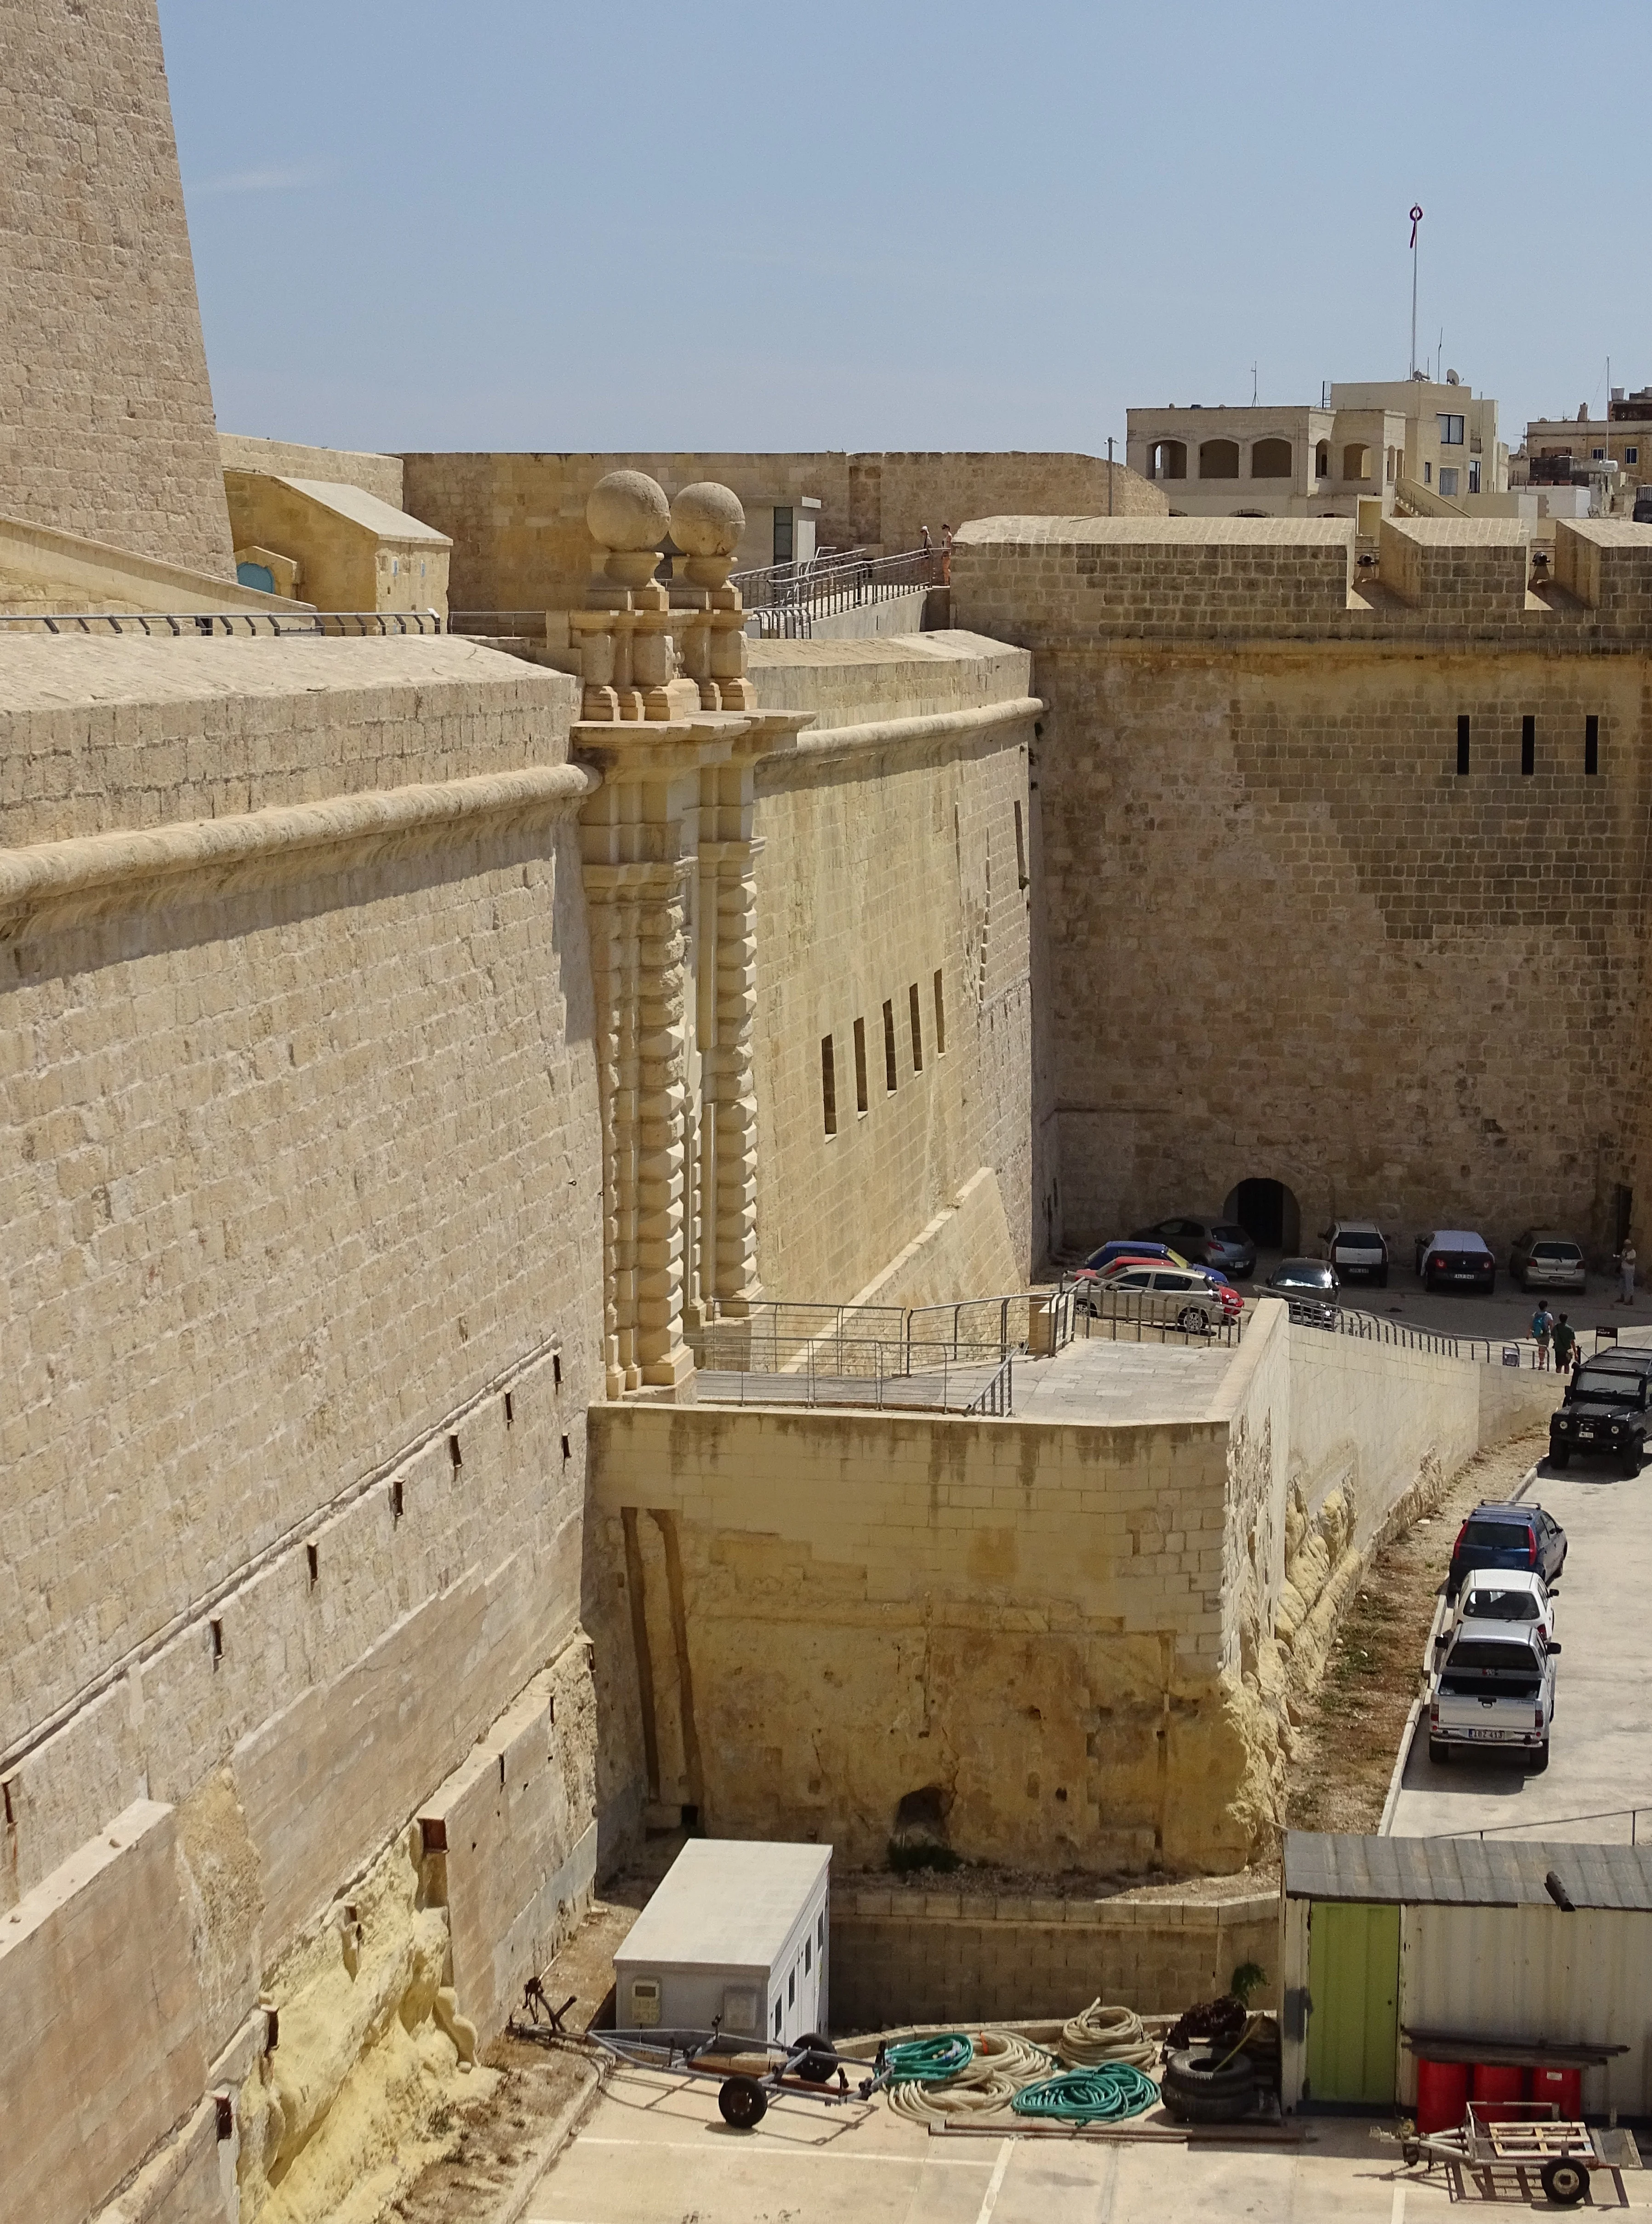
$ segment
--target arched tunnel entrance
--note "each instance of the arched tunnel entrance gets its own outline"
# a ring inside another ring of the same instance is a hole
[[[1229,1195],[1224,1208],[1226,1216],[1245,1229],[1258,1249],[1296,1254],[1301,1243],[1301,1214],[1297,1198],[1287,1186],[1272,1178],[1251,1178],[1241,1181]]]

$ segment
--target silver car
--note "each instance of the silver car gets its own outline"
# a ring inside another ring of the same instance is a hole
[[[1582,1249],[1575,1241],[1553,1229],[1531,1229],[1516,1237],[1510,1251],[1510,1272],[1518,1286],[1526,1290],[1551,1289],[1583,1292],[1587,1283]]]

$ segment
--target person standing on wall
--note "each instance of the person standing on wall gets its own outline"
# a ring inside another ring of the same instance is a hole
[[[1634,1300],[1636,1255],[1631,1239],[1627,1235],[1617,1258],[1620,1279],[1620,1294],[1612,1303],[1631,1305]]]
[[[1571,1327],[1567,1315],[1562,1311],[1554,1325],[1552,1338],[1555,1368],[1563,1377],[1568,1374],[1573,1366],[1577,1346],[1576,1331]]]
[[[1554,1327],[1554,1317],[1548,1309],[1546,1299],[1542,1299],[1532,1320],[1531,1326],[1537,1349],[1536,1366],[1542,1370],[1548,1368],[1550,1338]]]

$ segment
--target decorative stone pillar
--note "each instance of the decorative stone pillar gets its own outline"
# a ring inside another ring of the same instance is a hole
[[[670,528],[674,543],[685,553],[680,602],[695,614],[684,627],[684,669],[697,683],[702,708],[728,711],[756,710],[756,696],[748,678],[749,659],[741,596],[728,584],[745,524],[743,508],[730,489],[707,481],[683,489],[670,508]]]
[[[662,489],[641,471],[615,471],[599,481],[587,502],[587,523],[604,557],[588,589],[587,608],[567,616],[571,643],[577,654],[583,691],[582,717],[587,722],[667,722],[700,708],[700,689],[678,674],[666,588],[654,578],[671,514]]]

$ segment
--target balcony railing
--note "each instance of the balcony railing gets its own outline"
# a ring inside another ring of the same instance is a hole
[[[729,583],[740,590],[747,614],[747,629],[764,638],[808,639],[819,619],[883,602],[944,583],[949,551],[931,547],[877,558],[855,551],[824,553],[802,564],[780,565],[733,575]]]

